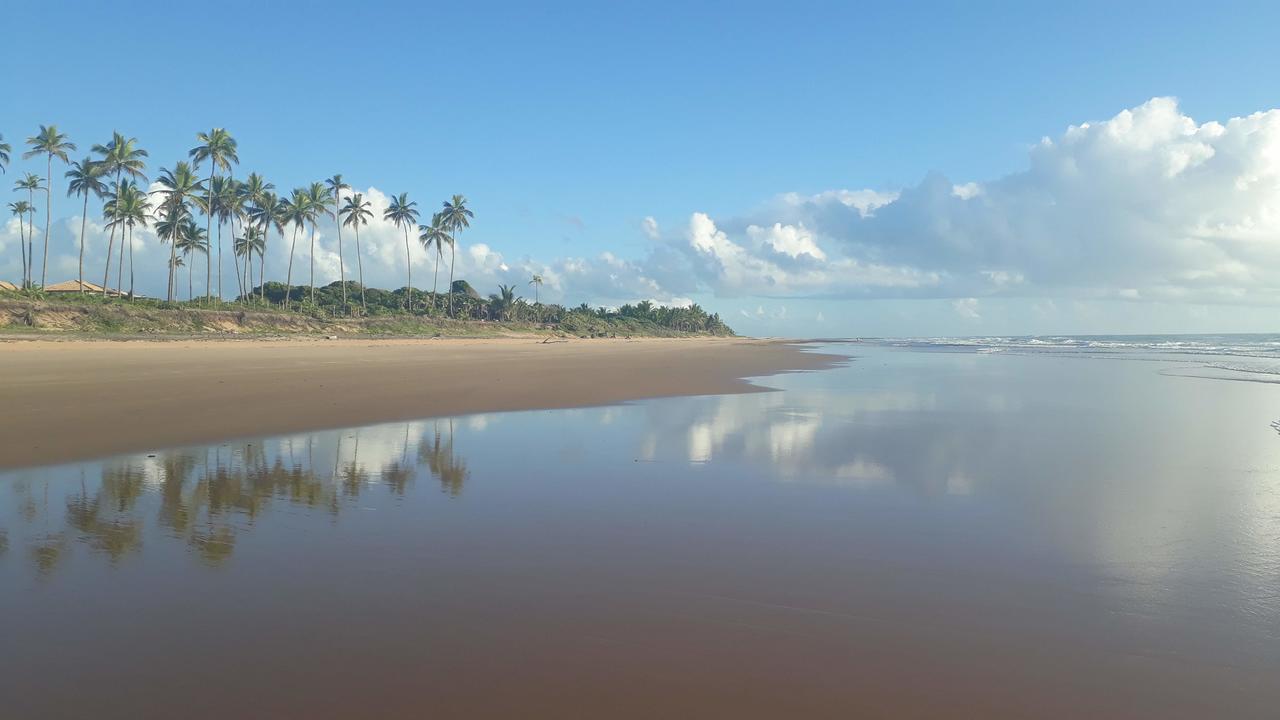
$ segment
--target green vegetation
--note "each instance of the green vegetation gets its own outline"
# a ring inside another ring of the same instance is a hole
[[[419,291],[413,296],[417,312],[406,312],[407,287],[392,291],[360,287],[353,281],[315,288],[315,303],[307,287],[290,288],[290,309],[283,309],[286,285],[274,281],[249,290],[244,300],[208,303],[204,298],[172,303],[155,299],[103,297],[96,293],[45,293],[39,290],[0,291],[0,332],[31,334],[70,333],[131,336],[210,334],[270,335],[293,334],[394,335],[398,336],[540,334],[585,338],[599,337],[713,335],[726,337],[734,333],[717,315],[709,314],[696,305],[685,308],[660,307],[647,302],[611,309],[526,302],[508,286],[486,299],[464,291],[471,287],[459,279],[457,292],[451,293],[457,317],[445,316],[446,298]],[[363,293],[369,310],[365,313],[355,299]],[[177,268],[190,268],[179,254]]]

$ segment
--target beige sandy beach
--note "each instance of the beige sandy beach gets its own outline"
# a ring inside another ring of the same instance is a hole
[[[0,468],[40,465],[195,443],[425,417],[483,412],[599,405],[650,397],[745,392],[760,388],[741,378],[823,367],[833,360],[778,341],[743,339],[578,340],[545,344],[535,338],[476,339],[177,341],[13,341],[0,344]]]

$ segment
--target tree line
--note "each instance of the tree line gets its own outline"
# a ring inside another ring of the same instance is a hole
[[[43,126],[27,141],[23,159],[44,157],[45,175],[28,172],[14,184],[14,190],[27,196],[9,204],[10,212],[19,219],[23,288],[46,287],[55,159],[65,165],[66,193],[83,201],[79,246],[79,280],[83,292],[85,234],[90,198],[102,200],[104,225],[110,230],[101,293],[110,294],[110,275],[114,261],[117,293],[124,294],[123,274],[126,244],[129,249],[130,274],[128,296],[136,295],[132,256],[134,229],[152,227],[161,241],[169,246],[166,302],[176,301],[178,268],[187,267],[190,296],[194,257],[204,256],[206,305],[224,299],[223,256],[223,228],[230,227],[238,300],[265,299],[265,249],[273,230],[290,249],[284,284],[292,289],[298,237],[309,232],[308,299],[315,300],[315,242],[319,222],[326,218],[336,220],[341,287],[347,288],[343,228],[354,233],[361,304],[366,309],[359,230],[373,218],[371,203],[338,175],[283,193],[257,172],[237,181],[232,168],[239,164],[238,143],[225,128],[198,133],[196,146],[170,168],[160,167],[154,191],[143,190],[149,153],[135,139],[116,132],[108,143],[93,145],[82,161],[70,159],[77,146],[54,125]],[[413,290],[410,231],[429,253],[434,252],[433,295],[446,247],[449,252],[449,276],[452,283],[457,234],[468,228],[474,215],[463,195],[452,195],[432,217],[429,224],[419,224],[418,204],[403,193],[394,197],[382,217],[404,231],[407,290],[404,309],[413,310],[423,298]],[[35,252],[37,193],[44,195],[45,224],[39,261]],[[0,172],[5,172],[14,149],[0,134]],[[292,294],[286,290],[283,304],[288,308]],[[197,213],[205,219],[203,229],[196,220]],[[254,282],[255,259],[257,266],[257,288]]]
[[[422,225],[417,203],[404,192],[393,196],[381,217],[403,232],[406,287],[392,291],[365,287],[360,231],[374,217],[371,202],[345,182],[340,174],[284,192],[255,171],[238,181],[233,170],[239,163],[239,146],[224,127],[199,133],[186,158],[158,171],[154,190],[146,190],[148,153],[136,139],[114,131],[108,143],[92,145],[84,159],[70,159],[77,146],[54,125],[43,126],[25,141],[24,159],[44,159],[44,175],[28,172],[13,185],[20,197],[8,206],[19,222],[23,290],[46,287],[55,159],[63,164],[67,197],[80,200],[79,259],[80,292],[85,292],[85,239],[90,199],[101,200],[104,225],[109,231],[100,295],[136,298],[133,256],[134,230],[151,228],[168,248],[166,303],[178,301],[180,269],[186,268],[188,302],[196,302],[194,276],[199,257],[203,257],[205,294],[198,301],[209,307],[224,301],[223,229],[230,228],[236,301],[289,308],[301,305],[336,316],[351,313],[359,296],[359,312],[364,315],[400,312],[442,314],[450,318],[562,325],[568,331],[586,335],[651,332],[655,327],[682,332],[733,333],[722,320],[698,307],[661,307],[647,301],[614,309],[540,303],[537,295],[545,278],[535,274],[528,282],[535,296],[532,304],[517,296],[515,286],[499,285],[499,292],[484,298],[454,275],[458,234],[469,228],[474,215],[464,195],[454,194]],[[318,225],[323,218],[335,220],[340,280],[320,288],[315,284],[315,247]],[[431,292],[415,290],[410,251],[414,238],[434,261]],[[272,235],[289,248],[283,283],[266,279],[266,247]],[[294,284],[294,261],[300,237],[309,246],[306,288]],[[355,281],[347,280],[344,229],[353,236],[357,261]],[[44,194],[44,226],[36,283],[37,193]],[[0,173],[5,172],[14,150],[0,134]],[[440,270],[448,249],[448,292],[439,294]],[[126,248],[129,268],[128,291],[123,290]],[[114,262],[115,290],[110,289]]]

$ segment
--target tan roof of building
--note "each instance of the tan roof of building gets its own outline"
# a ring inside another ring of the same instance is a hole
[[[4,280],[0,280],[0,290],[15,291],[19,289],[16,285],[10,282]]]
[[[46,286],[43,290],[48,293],[77,293],[81,291],[81,282],[76,280],[70,280]],[[83,288],[85,292],[103,293],[103,287],[90,282],[84,281]],[[107,295],[122,295],[120,291],[113,289],[107,289]]]

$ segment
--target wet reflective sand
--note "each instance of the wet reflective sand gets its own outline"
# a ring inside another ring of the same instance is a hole
[[[926,352],[860,347],[850,367],[768,379],[778,393],[648,401],[624,407],[503,414],[413,422],[177,450],[0,475],[0,718],[435,717],[977,717],[1272,718],[1280,706],[1280,439],[1280,386],[1162,375],[1163,362]]]

